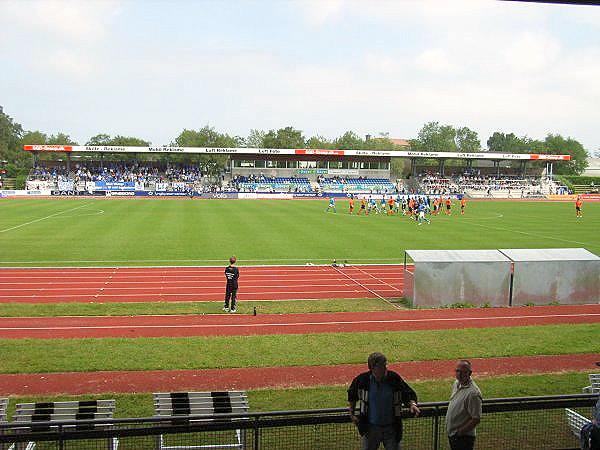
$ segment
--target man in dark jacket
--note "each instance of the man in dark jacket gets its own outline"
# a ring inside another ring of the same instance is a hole
[[[238,287],[239,271],[237,267],[235,267],[236,261],[236,257],[232,256],[229,260],[229,265],[225,268],[226,286],[225,300],[224,311],[234,313],[236,312],[236,296]],[[231,301],[231,310],[230,307],[230,299]]]
[[[358,375],[352,382],[348,390],[349,410],[352,422],[356,425],[361,436],[361,450],[376,450],[382,442],[386,450],[399,450],[402,437],[402,422],[401,417],[402,405],[406,405],[416,417],[420,412],[417,403],[417,396],[415,392],[397,373],[387,370],[387,359],[382,353],[372,353],[368,358],[368,365],[369,371]]]

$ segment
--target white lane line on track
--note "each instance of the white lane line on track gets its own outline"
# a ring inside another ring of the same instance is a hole
[[[114,280],[111,286],[106,285],[110,282],[105,282],[103,286],[104,290],[128,290],[151,289],[170,289],[201,290],[215,289],[220,291],[223,287],[223,283],[212,285],[207,284],[191,286],[171,286],[168,284],[162,284],[158,283],[154,286],[146,287],[140,286],[128,287],[114,286]],[[98,283],[89,287],[75,287],[71,286],[51,287],[51,284],[44,284],[39,287],[23,288],[8,288],[0,287],[0,292],[5,291],[64,291],[93,290],[97,289]],[[284,288],[321,287],[340,287],[339,283],[328,284],[301,284],[299,285],[285,284]],[[272,288],[282,287],[278,284],[271,286],[264,284],[257,285],[244,285],[244,289],[261,288],[274,287]],[[379,287],[382,283],[366,282],[363,285],[370,286]],[[391,288],[397,291],[401,290],[386,283]],[[351,285],[345,284],[349,287]]]
[[[91,203],[86,203],[84,204],[79,206],[65,210],[37,219],[8,228],[1,230],[0,229],[0,233],[3,233],[16,229],[35,223],[66,213],[72,211],[74,211],[89,205]]]
[[[103,297],[141,297],[150,298],[170,296],[185,296],[204,297],[202,296],[214,297],[222,294],[222,291],[210,293],[165,293],[143,294],[102,294]],[[42,302],[48,298],[73,298],[96,297],[96,294],[64,295],[48,295],[38,296],[34,294],[32,295],[10,295],[0,297],[0,300],[7,299],[25,298],[29,299],[33,298],[38,299]],[[298,294],[309,295],[313,292],[301,291],[277,291],[267,292],[262,291],[258,292],[243,292],[240,297],[242,301],[246,296],[257,295],[270,296],[274,294]],[[329,293],[360,293],[367,294],[371,291],[367,290],[349,289],[347,290],[323,290],[315,291],[314,294]],[[265,301],[269,301],[267,298]]]
[[[365,274],[374,279],[377,283],[376,285],[378,285],[382,282],[392,288],[398,291],[400,291],[401,290],[394,286],[393,286],[390,284],[377,277],[376,277],[369,273],[363,270],[356,266],[352,267],[354,268]]]
[[[396,309],[400,309],[401,308],[397,305],[396,305],[377,293],[368,288],[361,283],[355,279],[349,276],[340,270],[336,267],[333,268],[339,273],[343,275],[367,291],[373,294],[385,302],[391,305]]]
[[[120,263],[124,264],[135,263],[186,262],[215,262],[226,263],[223,259],[132,259],[128,260],[47,260],[25,261],[0,261],[0,264],[65,264],[98,263]],[[288,265],[294,267],[304,267],[329,266],[329,264],[324,264],[306,265],[307,262],[318,261],[331,261],[333,258],[277,258],[273,259],[245,259],[244,262],[268,262],[291,261],[299,261],[303,263],[299,264],[295,264]],[[402,265],[403,258],[358,258],[354,261],[378,261],[372,264],[366,263],[353,262],[353,264],[362,265],[388,265],[382,261],[396,261],[396,265]],[[197,266],[165,266],[161,265],[153,266],[126,266],[122,268],[147,267],[159,268],[178,267],[222,267],[222,265],[213,266],[209,265]],[[255,265],[243,266],[246,267],[277,267],[269,264],[265,265]],[[354,258],[337,258],[340,260],[347,260],[351,261]],[[99,268],[104,268],[104,266],[96,266]],[[45,268],[41,266],[37,268]]]
[[[140,283],[153,282],[151,281],[129,281],[130,277],[132,279],[156,278],[160,279],[171,278],[176,278],[168,282],[191,282],[201,278],[209,280],[197,280],[200,281],[223,281],[223,276],[208,275],[204,276],[190,275],[142,275],[128,276],[118,275],[117,277],[113,277],[113,281],[117,282]],[[86,280],[89,282],[94,282],[106,279],[106,276],[97,275],[91,275],[73,276],[61,276],[61,282],[76,280]],[[268,278],[283,277],[287,276],[286,281],[305,281],[307,278],[296,278],[296,275],[254,275],[244,274],[244,279],[249,278],[255,278],[264,277]],[[9,276],[5,279],[18,280],[56,280],[57,276]],[[342,280],[345,278],[334,278],[330,275],[322,275],[315,273],[310,276],[310,280],[321,279],[329,279]],[[403,275],[393,274],[379,277],[381,279],[402,279]],[[190,278],[193,280],[177,280],[182,278]],[[2,281],[0,284],[16,284]],[[39,282],[44,284],[44,281]]]
[[[158,325],[133,325],[81,326],[35,327],[0,327],[0,331],[19,330],[66,330],[89,329],[134,329],[173,328],[177,329],[184,328],[240,328],[249,327],[253,328],[266,327],[320,326],[339,325],[370,324],[412,323],[433,322],[437,321],[444,322],[507,320],[531,319],[544,318],[569,318],[595,316],[600,316],[600,313],[582,313],[579,314],[526,315],[512,316],[476,317],[438,318],[410,319],[374,320],[341,321],[321,322],[270,323],[236,324],[205,324],[171,325],[164,324]]]

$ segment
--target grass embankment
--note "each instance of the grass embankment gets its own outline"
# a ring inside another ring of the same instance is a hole
[[[187,314],[223,314],[221,302],[149,302],[147,303],[64,303],[48,304],[0,303],[0,317],[34,317],[67,316],[108,316],[131,315],[164,315]],[[396,309],[391,305],[379,299],[321,299],[302,301],[238,301],[237,306],[237,314],[252,314],[255,307],[259,314],[323,313],[392,310]]]
[[[81,372],[105,370],[157,370],[293,366],[363,363],[366,355],[374,351],[382,351],[391,362],[464,358],[571,354],[600,352],[600,324],[563,325],[453,330],[436,330],[404,332],[342,333],[295,335],[241,336],[177,338],[156,338],[54,339],[36,339],[0,340],[0,373],[28,373],[74,371]]]
[[[564,373],[561,374],[527,375],[481,378],[474,376],[485,398],[548,395],[580,393],[582,388],[587,382],[587,373]],[[269,389],[248,391],[249,404],[252,411],[266,411],[346,407],[346,386],[320,386],[309,388]],[[147,417],[153,415],[152,394],[119,394],[107,393],[93,396],[57,396],[11,397],[9,405],[9,415],[12,415],[16,403],[33,402],[75,400],[98,398],[114,398],[117,402],[115,417]],[[443,380],[426,381],[409,383],[417,392],[420,402],[447,401],[450,391],[451,379]]]

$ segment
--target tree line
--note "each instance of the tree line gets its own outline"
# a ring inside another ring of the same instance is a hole
[[[420,130],[415,138],[409,140],[409,149],[416,151],[455,152],[477,152],[570,154],[573,160],[556,165],[554,173],[579,175],[587,166],[588,153],[577,140],[557,134],[548,134],[542,141],[524,136],[520,137],[513,133],[494,132],[487,140],[487,148],[482,148],[478,133],[466,127],[457,127],[437,122],[427,122]],[[304,148],[337,149],[406,150],[407,147],[395,144],[385,132],[373,137],[362,137],[350,130],[336,138],[330,139],[319,135],[306,137],[302,131],[290,126],[274,130],[264,131],[253,128],[247,137],[235,136],[220,132],[209,126],[205,126],[197,130],[184,129],[169,145],[185,147],[238,147],[261,148]],[[0,163],[7,167],[10,177],[28,170],[31,164],[31,156],[22,150],[23,145],[39,144],[58,145],[80,145],[67,134],[62,132],[49,135],[40,131],[27,130],[5,113],[0,110]],[[219,172],[225,165],[228,157],[223,155],[178,154],[121,154],[114,156],[121,160],[167,161],[197,164],[209,172]],[[115,146],[150,146],[149,141],[143,138],[100,133],[89,138],[83,145]],[[400,174],[404,163],[395,158],[391,169]],[[61,154],[46,154],[43,158],[52,159],[62,158]]]

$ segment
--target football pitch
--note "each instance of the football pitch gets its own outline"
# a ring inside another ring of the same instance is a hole
[[[466,214],[462,217],[456,202],[451,216],[431,216],[431,225],[420,226],[408,217],[379,215],[359,216],[348,214],[348,201],[337,200],[337,213],[325,212],[328,200],[297,200],[85,199],[1,199],[0,204],[0,266],[112,266],[221,265],[234,253],[241,264],[319,264],[347,260],[351,263],[397,263],[403,261],[404,249],[470,249],[582,247],[600,255],[600,204],[588,203],[583,207],[584,219],[576,219],[573,204],[535,201],[472,201],[467,204]]]

